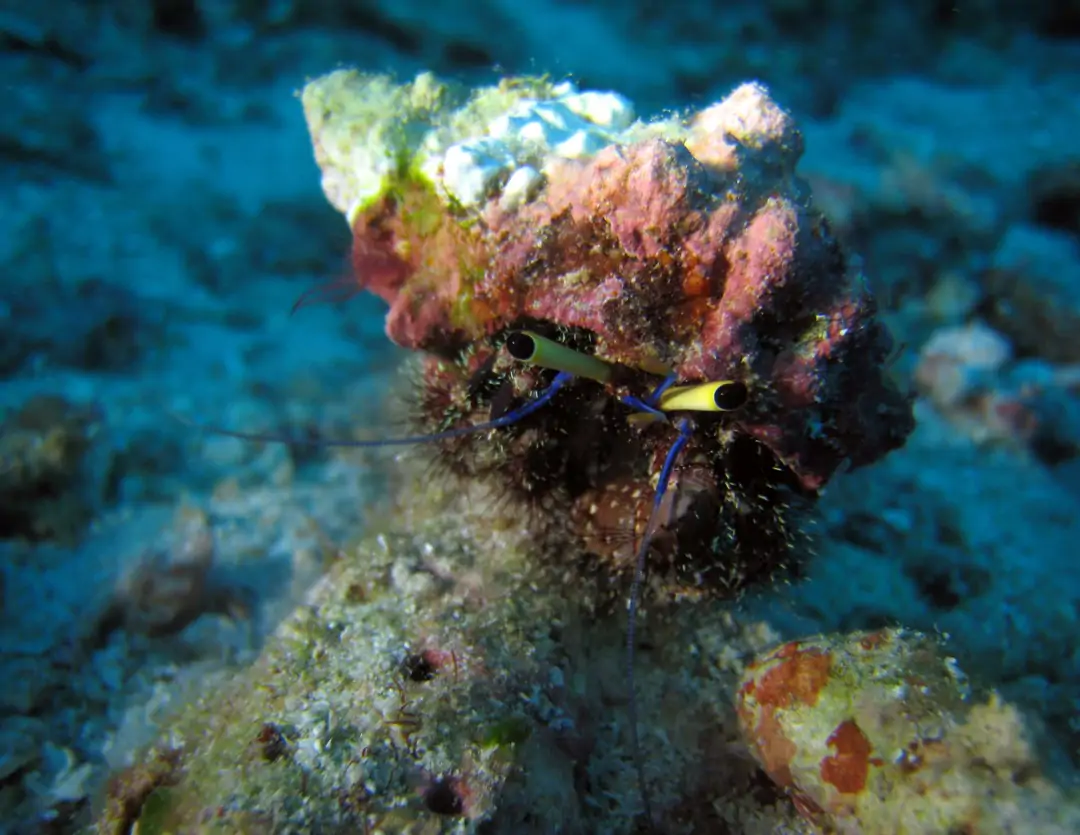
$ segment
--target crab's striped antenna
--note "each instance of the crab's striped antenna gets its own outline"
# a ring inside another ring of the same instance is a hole
[[[667,454],[660,472],[648,521],[636,557],[628,604],[626,639],[626,658],[628,690],[628,723],[630,727],[632,749],[646,821],[651,826],[653,821],[651,803],[644,765],[644,758],[639,736],[634,669],[636,646],[636,624],[648,552],[658,521],[662,504],[669,487],[672,473],[679,457],[692,436],[693,424],[684,417],[678,424],[678,435]],[[738,410],[747,403],[749,393],[746,384],[738,381],[716,381],[684,386],[673,386],[674,377],[669,377],[644,401],[631,397],[623,398],[624,402],[642,412],[667,418],[667,413],[684,411],[705,412],[726,412]]]
[[[208,432],[253,442],[285,444],[292,446],[350,448],[374,448],[387,446],[420,444],[439,441],[508,426],[526,417],[546,405],[564,385],[573,379],[573,375],[567,372],[559,372],[548,387],[536,398],[498,418],[478,424],[428,434],[371,440],[357,440],[306,438],[283,435],[244,432],[212,426],[196,426]]]
[[[601,382],[608,382],[614,373],[611,365],[590,355],[579,352],[529,331],[514,331],[507,338],[506,347],[511,357],[520,362],[558,371],[554,379],[536,398],[497,418],[479,424],[426,434],[373,440],[355,440],[308,438],[266,433],[249,433],[213,426],[203,426],[181,418],[186,423],[195,425],[207,432],[253,442],[285,444],[292,446],[329,448],[371,448],[410,445],[440,441],[508,426],[521,420],[549,403],[558,391],[575,377],[581,377]]]
[[[628,605],[626,652],[627,678],[629,692],[628,707],[628,722],[631,734],[631,744],[646,821],[651,825],[653,820],[650,797],[644,767],[644,760],[639,737],[634,672],[636,640],[636,622],[645,570],[645,562],[665,494],[668,488],[672,472],[679,456],[691,437],[693,426],[689,420],[683,418],[678,427],[678,436],[668,452],[660,472],[650,516],[637,552]]]

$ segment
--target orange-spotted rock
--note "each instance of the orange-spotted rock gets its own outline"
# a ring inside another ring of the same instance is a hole
[[[1032,735],[1021,714],[995,694],[973,695],[966,679],[939,639],[902,628],[792,641],[765,654],[747,668],[737,693],[737,710],[746,739],[756,759],[775,782],[786,790],[801,813],[826,831],[852,835],[922,835],[926,833],[1080,833],[1080,804],[1045,777],[1032,743]]]

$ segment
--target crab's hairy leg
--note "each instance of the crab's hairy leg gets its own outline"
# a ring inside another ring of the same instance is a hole
[[[371,440],[356,440],[305,438],[259,433],[250,433],[199,424],[178,416],[180,420],[206,432],[253,442],[280,444],[305,447],[364,448],[418,444],[438,441],[508,426],[528,416],[546,405],[574,376],[567,372],[559,372],[551,383],[538,397],[498,418],[480,424],[421,435]]]
[[[668,452],[660,473],[649,518],[636,557],[628,604],[626,652],[627,678],[629,695],[628,706],[628,723],[630,728],[632,753],[634,758],[646,821],[651,825],[653,820],[650,797],[645,775],[644,760],[639,737],[635,687],[634,669],[637,615],[644,577],[645,561],[661,505],[668,488],[672,472],[679,456],[691,437],[693,426],[689,420],[683,418],[678,427],[678,437]]]

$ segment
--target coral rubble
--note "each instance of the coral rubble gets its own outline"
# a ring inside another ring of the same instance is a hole
[[[1014,706],[992,693],[977,697],[954,659],[946,656],[938,639],[900,628],[835,636],[824,636],[786,643],[756,660],[745,672],[738,694],[738,712],[753,753],[772,778],[791,792],[795,804],[807,818],[840,831],[870,835],[916,835],[933,832],[1066,832],[1080,826],[1080,810],[1043,776],[1032,728]]]
[[[1055,365],[1042,358],[1015,359],[1012,347],[1004,337],[984,324],[974,322],[962,327],[943,328],[934,332],[922,349],[915,371],[915,382],[930,402],[958,431],[981,444],[998,444],[1015,449],[1026,449],[1039,460],[1052,466],[1070,461],[1080,454],[1080,403],[1076,396],[1080,388],[1080,369],[1075,365]]]
[[[1075,284],[1080,275],[1080,249],[1073,234],[1055,229],[1038,228],[1022,224],[1014,226],[1007,231],[984,278],[986,290],[992,301],[987,310],[989,321],[1013,340],[1019,350],[1057,362],[1080,362],[1080,349],[1072,336],[1080,324],[1080,312],[1075,297]]]
[[[213,585],[209,577],[214,559],[213,534],[206,513],[189,507],[181,507],[176,513],[168,552],[160,551],[150,552],[137,561],[122,580],[99,617],[93,635],[94,642],[101,644],[115,628],[155,636],[177,634],[204,614],[215,613],[236,617],[246,617],[247,607],[242,592]]]
[[[92,518],[93,497],[86,487],[83,476],[83,461],[92,443],[96,416],[92,408],[71,403],[62,397],[42,395],[29,400],[15,413],[4,417],[0,429],[0,539],[53,540],[76,541]]]

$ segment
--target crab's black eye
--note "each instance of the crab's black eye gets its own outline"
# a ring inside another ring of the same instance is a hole
[[[716,388],[713,394],[713,399],[716,409],[720,411],[733,411],[742,408],[748,400],[749,394],[746,384],[741,382],[730,382]]]
[[[530,361],[533,357],[536,351],[536,343],[531,335],[522,331],[518,331],[510,334],[505,344],[510,356],[519,361],[526,362]]]

